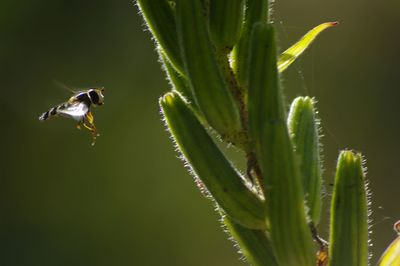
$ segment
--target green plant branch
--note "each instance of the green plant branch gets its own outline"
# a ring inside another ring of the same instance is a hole
[[[245,182],[229,161],[225,157],[216,145],[183,99],[176,93],[169,93],[160,99],[160,104],[168,127],[176,143],[187,162],[191,167],[196,175],[202,182],[213,198],[224,211],[238,223],[249,228],[256,229],[266,229],[265,215],[262,200],[246,186]]]
[[[278,57],[277,42],[274,31],[274,25],[269,22],[269,0],[136,0],[147,24],[155,39],[165,72],[173,88],[159,100],[166,124],[177,147],[199,186],[213,201],[222,215],[224,224],[248,262],[254,266],[277,265],[368,265],[368,213],[364,174],[360,155],[349,151],[341,152],[338,162],[331,208],[329,244],[319,237],[315,226],[319,222],[323,207],[321,198],[322,182],[322,168],[319,129],[314,100],[309,97],[299,97],[294,100],[288,115],[280,84],[280,74],[298,58],[322,31],[337,24],[333,22],[323,23],[311,30]],[[214,134],[226,144],[233,144],[244,151],[247,164],[246,177],[242,176],[230,160],[217,146],[210,134]],[[391,248],[385,257],[394,260],[395,249]]]
[[[184,61],[185,69],[188,75],[193,93],[197,103],[209,124],[212,127],[223,136],[228,136],[235,135],[241,131],[242,126],[240,120],[240,116],[234,99],[229,89],[218,65],[208,31],[206,13],[201,0],[176,0],[176,6],[177,30]]]
[[[331,208],[330,243],[330,266],[343,265],[368,265],[368,206],[367,191],[364,171],[362,165],[362,158],[360,154],[356,154],[350,151],[342,151],[339,156],[336,173],[334,189],[332,199]]]
[[[307,223],[304,204],[303,189],[301,184],[300,173],[286,125],[286,116],[280,86],[277,67],[277,56],[275,36],[273,27],[265,23],[258,23],[254,26],[250,46],[250,68],[254,70],[249,73],[249,114],[250,134],[255,146],[256,155],[263,175],[264,183],[264,193],[267,197],[266,202],[269,224],[271,229],[270,233],[276,257],[280,265],[312,265],[315,260],[315,253],[310,232]],[[296,239],[292,238],[296,234]]]
[[[312,220],[313,224],[317,225],[320,219],[322,204],[321,196],[322,178],[322,169],[320,155],[320,147],[318,130],[319,122],[316,116],[313,100],[309,97],[298,97],[293,102],[291,106],[288,118],[288,127],[295,149],[296,154],[300,164],[300,168],[302,179],[304,194],[308,208],[308,214]]]
[[[229,232],[229,233],[237,243],[240,249],[240,252],[244,255],[246,259],[251,265],[268,266],[272,266],[279,265],[274,255],[271,243],[266,231],[249,229],[238,224],[228,217],[224,217],[223,220],[224,224]]]
[[[158,44],[172,63],[179,73],[184,74],[183,63],[181,58],[180,51],[178,43],[178,38],[176,30],[176,26],[175,15],[173,10],[168,0],[137,0],[137,4],[143,16],[145,21]]]
[[[245,18],[243,23],[243,27],[241,36],[238,42],[235,46],[232,55],[232,65],[239,84],[246,89],[248,86],[248,71],[250,71],[249,64],[248,66],[249,54],[250,38],[254,25],[259,22],[267,22],[269,18],[269,0],[247,0],[247,7],[245,13]]]

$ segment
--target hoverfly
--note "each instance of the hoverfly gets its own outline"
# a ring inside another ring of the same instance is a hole
[[[97,137],[98,136],[97,129],[94,123],[94,118],[92,113],[89,108],[92,106],[100,106],[104,104],[104,95],[103,97],[104,88],[91,88],[86,90],[75,92],[73,96],[67,101],[51,108],[47,111],[42,114],[39,118],[40,121],[44,121],[57,116],[62,116],[73,119],[78,122],[76,127],[80,130],[82,126],[90,131],[92,136],[92,145],[94,145]]]

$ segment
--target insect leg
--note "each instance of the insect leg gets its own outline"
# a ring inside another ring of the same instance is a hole
[[[89,123],[89,125],[85,123],[81,124],[87,129],[92,132],[92,133],[96,131],[96,128],[91,126]]]
[[[94,118],[91,112],[88,112],[85,117],[83,122],[83,126],[89,130],[92,134],[92,136],[93,140],[92,145],[94,145],[97,137],[98,136],[100,135],[97,133],[97,129],[94,123]]]
[[[94,118],[91,112],[89,111],[86,115],[86,117],[85,115],[86,121],[84,122],[88,122],[88,125],[86,126],[89,130],[88,126],[89,127],[93,130],[91,131],[97,131],[97,129],[94,123]]]
[[[94,120],[94,118],[91,112],[90,111],[86,114],[86,118],[90,124],[93,124]]]

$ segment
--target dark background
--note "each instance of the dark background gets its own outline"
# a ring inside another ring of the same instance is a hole
[[[144,31],[143,21],[132,1],[24,0],[1,0],[0,5],[0,100],[1,116],[0,150],[0,265],[6,265],[195,265],[243,265],[220,225],[212,204],[202,196],[178,159],[160,118],[157,100],[169,88],[160,68],[150,34]],[[315,0],[293,1],[276,1],[273,17],[278,26],[281,48],[285,49],[311,28],[325,21],[340,21],[340,25],[323,33],[305,55],[282,76],[288,102],[298,95],[310,95],[317,98],[324,135],[326,201],[330,199],[332,178],[339,149],[352,148],[365,154],[372,195],[372,241],[373,261],[377,260],[384,249],[395,236],[391,226],[400,216],[397,197],[400,185],[398,152],[400,145],[399,93],[398,78],[400,74],[399,1],[319,1]],[[93,111],[101,134],[96,145],[91,147],[89,133],[75,129],[74,122],[66,119],[56,119],[46,123],[39,123],[38,116],[50,107],[67,99],[70,94],[53,84],[54,79],[76,88],[100,85],[106,88],[106,105]],[[329,227],[323,223],[319,231],[326,237]],[[325,204],[323,214],[327,221],[329,206]]]

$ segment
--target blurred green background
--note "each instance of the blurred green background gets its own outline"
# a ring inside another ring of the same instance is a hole
[[[154,46],[132,1],[24,0],[19,1],[1,0],[0,5],[0,106],[1,110],[0,213],[0,265],[12,265],[195,265],[244,265],[220,226],[213,205],[202,196],[178,159],[160,118],[157,100],[169,87],[158,64]],[[317,98],[324,136],[326,201],[330,200],[332,179],[338,151],[344,148],[354,148],[366,155],[372,198],[373,261],[377,260],[384,249],[395,236],[391,226],[400,216],[397,197],[400,184],[400,160],[399,78],[400,38],[398,33],[400,1],[390,0],[379,3],[375,1],[319,1],[315,0],[293,1],[276,1],[273,17],[278,27],[281,47],[285,48],[308,30],[322,22],[339,20],[340,25],[323,33],[302,58],[282,76],[288,102],[298,95],[308,94]],[[73,121],[62,118],[39,124],[38,116],[50,107],[67,99],[70,94],[54,85],[53,80],[58,80],[72,87],[105,86],[106,106],[94,110],[96,122],[101,134],[95,146],[90,146],[90,135],[85,131],[77,131]],[[323,223],[319,231],[326,237],[329,227]],[[329,208],[325,203],[324,217],[326,222]]]

